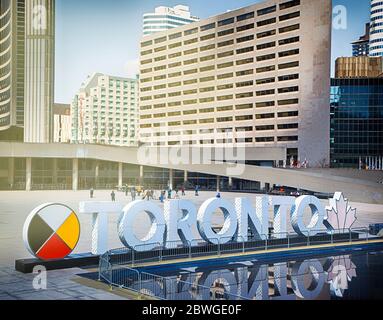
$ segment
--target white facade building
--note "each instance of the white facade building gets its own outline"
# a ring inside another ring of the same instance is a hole
[[[330,87],[331,19],[331,0],[270,0],[203,20],[199,22],[145,37],[141,43],[140,112],[140,142],[154,146],[187,145],[211,145],[240,144],[247,147],[275,147],[286,148],[289,158],[308,160],[311,166],[329,164],[330,118],[328,107]]]
[[[370,40],[370,56],[383,56],[383,0],[371,0],[371,17]]]
[[[72,129],[71,143],[80,143],[101,144],[121,146],[137,146],[138,114],[138,79],[132,79],[117,77],[96,73],[88,78],[76,95],[71,105]]]
[[[178,5],[173,8],[161,6],[156,8],[154,13],[144,14],[143,19],[144,24],[143,29],[144,36],[163,31],[188,24],[194,22],[199,21],[199,18],[192,16],[189,10],[189,7],[181,5]]]

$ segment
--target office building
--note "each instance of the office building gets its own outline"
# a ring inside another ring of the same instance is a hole
[[[13,140],[37,143],[51,142],[53,131],[52,111],[54,88],[54,39],[55,25],[54,20],[55,0],[2,0],[0,10],[0,26],[1,30],[0,45],[0,140]]]
[[[359,38],[359,40],[352,42],[352,52],[354,57],[364,56],[368,56],[369,54],[369,43],[370,27],[370,23],[365,24],[365,34]]]
[[[383,0],[371,0],[371,18],[370,37],[370,41],[369,48],[371,56],[383,56]]]
[[[53,107],[53,116],[54,128],[53,143],[70,143],[71,137],[71,121],[70,108],[70,104],[59,104],[55,103]]]
[[[279,147],[287,149],[288,160],[292,156],[309,161],[311,166],[329,164],[329,115],[328,108],[330,81],[331,17],[331,1],[303,0],[270,0],[203,20],[189,25],[145,37],[141,43],[140,112],[140,141],[150,145],[187,145],[222,146],[228,143],[252,147]]]
[[[383,78],[351,78],[349,79],[332,79],[331,84],[331,163],[332,167],[347,167],[358,168],[361,160],[364,165],[372,159],[382,159],[383,153]]]
[[[379,77],[383,72],[383,57],[374,57],[360,56],[358,57],[341,57],[336,60],[335,71],[335,78],[370,78]]]
[[[26,26],[25,31],[25,86],[24,99],[25,110],[24,119],[24,142],[31,143],[43,143],[52,142],[53,138],[53,115],[52,111],[54,100],[54,75],[55,53],[55,0],[27,0],[25,3],[26,14],[25,19]]]
[[[171,29],[188,24],[194,22],[199,21],[199,18],[192,16],[188,6],[178,5],[173,8],[161,6],[156,8],[154,13],[144,14],[143,19],[143,32],[144,36],[163,31]]]
[[[137,145],[138,108],[138,79],[130,79],[110,76],[97,73],[88,78],[74,98],[71,106],[72,128],[72,135],[71,142],[76,143],[103,144],[121,146],[133,146]]]

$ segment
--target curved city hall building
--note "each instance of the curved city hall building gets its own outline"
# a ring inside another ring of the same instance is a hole
[[[371,19],[370,42],[370,56],[383,56],[383,0],[371,0]]]
[[[12,31],[12,23],[11,0],[1,0],[0,9],[0,130],[4,130],[9,128],[11,124],[11,75],[12,69],[11,65],[12,47],[11,35]]]
[[[55,0],[0,0],[0,141],[20,141],[42,143],[51,141],[53,136],[52,121],[52,114],[54,85],[54,16]]]

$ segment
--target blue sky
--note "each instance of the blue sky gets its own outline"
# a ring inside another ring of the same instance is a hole
[[[96,72],[100,72],[118,76],[133,76],[138,63],[139,43],[142,31],[142,14],[152,12],[155,7],[160,5],[171,6],[179,4],[189,5],[193,15],[205,18],[224,12],[256,3],[263,0],[111,0],[56,0],[56,71],[55,98],[56,102],[70,103],[74,95],[88,75]],[[347,10],[347,30],[333,30],[333,60],[339,56],[351,56],[351,50],[350,43],[364,33],[364,25],[369,19],[369,0],[333,0],[333,5],[344,5]]]

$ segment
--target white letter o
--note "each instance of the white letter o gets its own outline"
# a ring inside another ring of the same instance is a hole
[[[137,251],[151,251],[159,245],[163,245],[166,227],[165,226],[165,220],[161,212],[161,209],[156,205],[148,201],[137,200],[125,206],[123,210],[122,216],[118,224],[118,232],[120,240],[124,245]],[[133,229],[134,222],[141,211],[146,212],[149,216],[151,223],[151,227],[147,235],[142,239],[138,239],[135,235]]]

